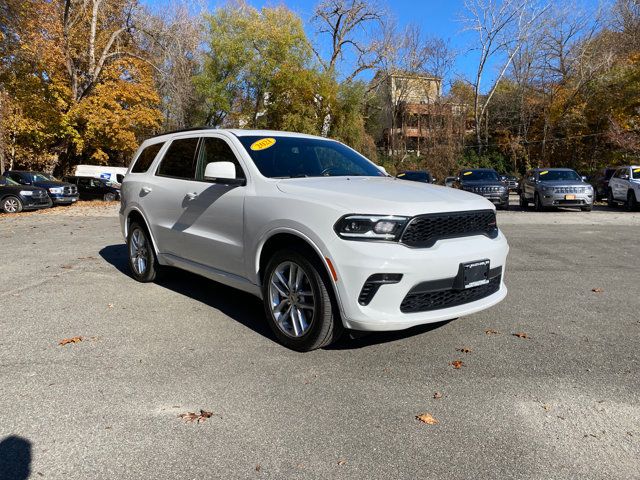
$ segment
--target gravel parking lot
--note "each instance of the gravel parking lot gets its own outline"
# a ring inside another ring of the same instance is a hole
[[[177,270],[159,284],[139,284],[128,276],[125,249],[118,225],[116,205],[99,204],[0,217],[0,302],[0,479],[35,478],[97,479],[294,478],[519,478],[640,478],[640,256],[638,248],[640,214],[598,207],[594,212],[499,212],[499,222],[511,245],[506,281],[510,291],[506,300],[493,309],[450,322],[398,333],[369,335],[306,354],[291,352],[274,341],[264,322],[261,303],[254,297]],[[177,415],[202,410],[214,413],[205,422],[187,422]],[[429,426],[415,417],[428,412],[438,423]],[[60,340],[81,336],[80,342],[59,345]]]

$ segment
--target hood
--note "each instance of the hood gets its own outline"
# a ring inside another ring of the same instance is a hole
[[[553,181],[541,180],[537,183],[542,186],[561,187],[565,186],[570,187],[585,187],[590,185],[589,183],[581,181],[575,180],[559,180]]]
[[[10,189],[17,192],[20,191],[46,191],[42,188],[36,187],[29,185],[16,185],[0,184],[0,189],[4,189],[5,190]]]
[[[278,181],[277,188],[285,194],[303,197],[305,200],[314,199],[319,203],[341,208],[344,214],[353,213],[414,216],[419,214],[488,209],[496,208],[489,201],[475,194],[451,188],[418,182],[410,182],[390,177],[316,177],[312,178],[286,179]]]
[[[469,181],[461,180],[460,184],[464,187],[468,187],[489,186],[500,186],[505,187],[505,182],[498,180],[481,180]]]
[[[71,186],[72,184],[66,182],[47,180],[49,181],[34,182],[33,185],[44,188],[51,188],[60,187]]]

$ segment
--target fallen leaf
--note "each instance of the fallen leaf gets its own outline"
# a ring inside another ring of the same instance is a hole
[[[340,465],[341,466],[346,464],[348,462],[344,459],[340,459],[339,461],[338,459],[337,465]]]
[[[591,291],[595,293],[603,293],[604,291],[604,289],[597,287],[599,288],[593,288]]]
[[[108,304],[107,307],[109,308],[113,308],[114,306],[114,304]]]
[[[545,411],[549,411],[551,408],[552,407],[548,404],[543,404],[542,407]]]
[[[512,335],[517,337],[520,338],[526,339],[531,338],[528,335],[528,334],[521,332],[516,332],[518,333],[513,333]]]
[[[433,396],[434,399],[438,399],[442,398],[442,396],[441,392],[435,392]]]
[[[423,423],[430,425],[434,425],[438,423],[439,423],[431,414],[427,413],[423,413],[416,416],[416,419]]]
[[[185,422],[190,423],[197,422],[195,423],[200,423],[205,421],[213,415],[213,412],[205,411],[200,409],[200,413],[190,412],[179,414],[178,417],[182,418]]]
[[[464,365],[463,361],[459,360],[456,360],[450,363],[450,365],[455,369],[459,369]]]
[[[485,334],[490,335],[494,335],[499,334],[499,332],[495,330],[491,329],[487,329],[486,331],[485,329]]]
[[[66,338],[58,342],[59,345],[66,345],[72,343],[78,343],[82,341],[83,341],[83,337],[79,336],[74,336],[76,337]]]
[[[472,350],[466,347],[461,347],[463,348],[455,349],[458,351],[464,353],[470,353]]]
[[[255,466],[255,470],[256,472],[260,472],[261,470],[261,464],[260,466],[259,464]]]
[[[72,265],[65,265],[67,264],[63,265],[60,267],[63,269],[71,269],[73,268]]]

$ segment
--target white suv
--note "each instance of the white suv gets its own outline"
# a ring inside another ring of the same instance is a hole
[[[200,129],[162,135],[143,142],[122,184],[120,220],[127,243],[132,274],[138,281],[153,281],[160,266],[167,265],[184,269],[262,297],[268,321],[278,340],[288,347],[305,352],[333,342],[345,328],[370,331],[406,329],[413,326],[456,318],[491,307],[505,298],[504,272],[508,243],[496,224],[495,206],[474,193],[392,178],[363,156],[337,141],[301,134],[267,131]]]
[[[640,204],[640,166],[627,166],[618,168],[609,180],[608,187],[608,202],[609,206],[614,206],[618,202],[623,202],[628,210],[636,210]]]

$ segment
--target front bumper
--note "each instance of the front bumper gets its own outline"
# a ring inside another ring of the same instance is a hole
[[[59,205],[64,204],[71,204],[77,202],[79,198],[79,194],[55,194],[49,193],[53,204]]]
[[[593,205],[594,199],[593,194],[582,193],[570,194],[561,194],[542,192],[540,195],[542,205],[545,207],[585,207]]]
[[[52,200],[46,195],[42,197],[22,196],[23,210],[34,210],[44,208],[48,208],[52,206]]]
[[[447,320],[474,313],[493,306],[506,297],[507,289],[504,283],[505,263],[509,248],[505,238],[501,232],[495,240],[484,236],[477,236],[440,240],[432,248],[411,248],[395,243],[358,242],[340,241],[333,253],[331,259],[339,277],[336,285],[345,327],[356,330],[373,331],[400,330],[419,325]],[[458,274],[461,263],[471,262],[488,258],[491,268],[501,268],[501,280],[497,292],[474,301],[446,308],[408,313],[401,312],[401,304],[409,292],[416,286],[425,282],[454,278]],[[397,283],[382,285],[367,305],[359,304],[358,299],[364,284],[370,276],[378,273],[402,274],[402,279]]]

